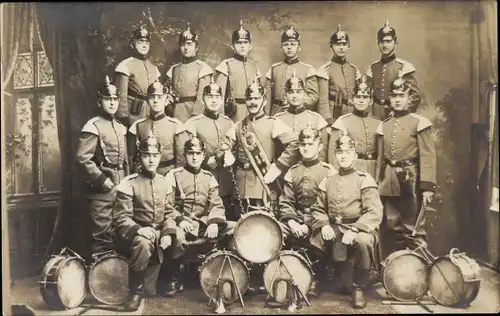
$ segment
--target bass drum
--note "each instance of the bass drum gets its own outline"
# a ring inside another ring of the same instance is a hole
[[[298,287],[304,295],[307,295],[313,280],[313,273],[311,267],[310,262],[297,252],[292,250],[284,250],[279,253],[279,255],[268,262],[264,270],[263,277],[266,290],[278,303],[289,303],[291,298],[290,292],[293,278]],[[282,292],[279,285],[283,283],[284,280],[288,284],[284,295]]]
[[[113,252],[111,252],[93,259],[94,261],[89,270],[89,285],[90,291],[95,299],[103,304],[112,305],[120,305],[125,302],[129,293],[129,268],[128,261],[123,257]]]
[[[401,301],[414,301],[424,296],[427,292],[429,288],[429,261],[423,256],[412,250],[406,249],[397,251],[388,256],[382,264],[382,280],[384,287],[389,295],[395,299]]]
[[[253,211],[243,215],[237,223],[234,231],[233,240],[236,250],[241,257],[252,263],[265,263],[277,255],[283,245],[284,239],[283,232],[279,223],[270,213],[263,211]]]
[[[475,261],[467,256],[463,253],[458,253],[458,249],[455,248],[450,251],[450,254],[444,257],[437,258],[432,265],[430,271],[430,292],[437,302],[443,305],[451,307],[464,307],[469,306],[472,301],[477,297],[481,283],[480,274],[480,267]]]
[[[219,284],[222,284],[222,299],[224,303],[228,304],[233,302],[238,299],[238,289],[242,296],[247,290],[249,286],[249,278],[250,280],[249,270],[245,262],[236,255],[229,251],[217,251],[206,258],[200,267],[200,282],[203,292],[210,298],[215,298],[215,286],[220,275]],[[225,256],[226,257],[225,264],[224,261]],[[222,266],[224,262],[224,268]]]
[[[42,272],[41,281],[39,281],[41,294],[44,301],[49,307],[56,309],[69,309],[77,307],[83,302],[87,293],[86,282],[86,268],[83,259],[75,253],[75,257],[67,254],[67,249],[63,249],[59,255],[53,255],[51,259],[46,263]]]

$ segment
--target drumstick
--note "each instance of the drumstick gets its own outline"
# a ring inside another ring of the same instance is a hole
[[[296,288],[304,299],[308,305],[308,306],[312,306],[311,305],[308,299],[304,294],[297,284],[296,283],[294,279],[292,274],[289,271],[284,261],[281,262],[286,270],[286,271],[290,276],[293,286],[296,287]]]
[[[224,256],[224,257],[219,273],[215,283],[213,287],[213,290],[209,299],[209,301],[208,305],[210,306],[211,303],[213,299],[214,293],[215,295],[216,287],[217,287],[221,277],[225,262],[226,262],[227,258],[227,256]]]
[[[416,235],[417,229],[419,225],[421,220],[422,220],[423,214],[425,213],[426,207],[426,203],[427,205],[426,199],[423,199],[421,208],[418,216],[412,233],[412,237],[414,237]]]
[[[230,258],[228,258],[229,265],[230,269],[233,279],[235,282],[235,284],[242,307],[245,307],[242,297],[242,295],[239,289],[239,287],[236,281],[237,281],[235,275],[232,264]],[[226,255],[227,257],[227,254]]]
[[[272,292],[273,284],[276,278],[276,274],[280,265],[281,261],[281,256],[278,257],[278,263],[277,261],[276,267],[271,280],[271,290]],[[268,293],[267,298],[266,296],[266,301],[268,300],[271,293]]]

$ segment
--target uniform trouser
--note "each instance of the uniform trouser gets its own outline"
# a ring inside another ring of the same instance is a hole
[[[237,200],[235,198],[234,201],[234,206],[233,204],[233,200],[232,196],[228,195],[230,196],[221,196],[225,210],[225,215],[227,220],[230,221],[236,221],[240,218],[241,214],[240,206]]]
[[[139,235],[136,235],[132,240],[130,245],[130,249],[129,266],[131,270],[136,271],[144,271],[152,259],[157,259],[160,264],[163,260],[163,249],[159,248],[160,231],[156,231],[156,237],[154,241]],[[173,241],[174,243],[176,238],[175,237]]]
[[[112,221],[113,201],[94,200],[90,200],[90,205],[89,205],[91,221],[91,231],[92,237],[91,250],[93,254],[96,253],[112,250],[114,249],[114,235],[112,227]]]

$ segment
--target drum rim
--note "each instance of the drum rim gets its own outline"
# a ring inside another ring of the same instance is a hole
[[[75,256],[70,256],[66,257],[62,256],[62,260],[56,270],[57,278],[57,296],[62,305],[66,308],[75,308],[82,304],[82,303],[85,299],[87,294],[87,290],[88,274],[83,260]],[[61,276],[59,272],[66,263],[71,260],[75,260],[80,263],[82,264],[82,266],[84,273],[84,284],[83,289],[84,289],[82,297],[74,307],[67,306],[62,300],[60,296],[61,290],[60,286],[61,286],[59,281],[60,281]]]
[[[425,296],[429,291],[430,285],[429,278],[430,272],[430,268],[426,261],[427,261],[424,257],[412,250],[408,249],[402,249],[397,251],[396,251],[389,255],[384,262],[382,266],[382,283],[385,289],[390,296],[395,299],[402,302],[411,301],[417,300]],[[414,298],[406,299],[399,298],[390,291],[386,285],[386,275],[385,277],[386,266],[388,262],[402,255],[412,255],[422,260],[427,269],[427,280],[426,284],[427,284],[425,291],[420,295]],[[396,255],[393,254],[398,254]]]
[[[59,295],[59,291],[58,287],[55,287],[55,293],[54,292],[54,286],[50,287],[46,282],[51,278],[53,278],[57,275],[58,271],[56,265],[61,263],[66,257],[58,255],[53,255],[47,262],[44,267],[42,271],[41,283],[40,284],[40,289],[43,301],[50,306],[55,305],[54,307],[58,308],[62,308],[66,309],[67,308],[62,302]],[[50,295],[56,298],[57,302],[49,302],[49,292],[53,293],[57,295]],[[56,273],[50,273],[52,269]]]
[[[126,300],[126,297],[122,302],[114,303],[116,302],[111,303],[107,301],[97,297],[97,296],[94,291],[91,281],[91,272],[95,267],[98,263],[102,262],[105,259],[110,259],[110,257],[116,258],[124,260],[127,264],[129,267],[129,263],[127,259],[123,256],[119,254],[107,254],[100,257],[92,263],[88,271],[88,281],[87,281],[90,292],[95,299],[101,303],[113,306],[115,305],[119,305],[123,304]]]
[[[239,219],[234,229],[233,238],[235,248],[239,255],[244,259],[250,262],[258,264],[266,263],[278,255],[282,249],[284,240],[283,231],[277,219],[268,212],[266,211],[253,211],[245,214]],[[279,243],[279,247],[275,254],[266,260],[260,261],[250,260],[245,256],[243,256],[236,237],[238,228],[244,220],[248,218],[254,216],[258,215],[264,215],[273,221],[275,225],[281,233]]]

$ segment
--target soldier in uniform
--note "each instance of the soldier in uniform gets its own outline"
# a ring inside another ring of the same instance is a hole
[[[422,219],[414,237],[412,235],[422,202],[431,203],[436,186],[436,155],[432,127],[432,123],[425,117],[412,113],[409,109],[409,96],[412,85],[403,78],[403,72],[400,72],[400,77],[392,83],[389,98],[392,110],[394,114],[379,124],[377,131],[383,141],[379,142],[380,146],[378,150],[379,155],[377,164],[381,167],[378,173],[379,190],[384,206],[384,229],[387,228],[388,232],[394,235],[396,250],[408,248],[414,249],[419,246],[426,247],[426,231],[422,228],[425,223],[425,215]],[[383,251],[392,250],[390,246]]]
[[[420,93],[415,73],[415,67],[409,62],[396,57],[395,53],[395,49],[397,42],[397,38],[395,29],[389,26],[389,22],[387,20],[384,26],[377,33],[378,46],[382,55],[381,59],[371,64],[367,71],[368,83],[373,88],[374,98],[373,114],[380,119],[383,120],[390,114],[391,108],[390,108],[388,95],[390,91],[390,84],[398,78],[398,72],[401,71],[405,80],[411,84],[410,98],[409,103],[409,108],[411,112],[415,112],[421,101]]]
[[[163,176],[170,170],[176,167],[184,165],[182,150],[184,142],[188,139],[184,126],[179,120],[170,117],[165,114],[165,106],[166,102],[171,102],[168,96],[166,87],[157,80],[148,87],[148,101],[150,108],[150,115],[146,118],[137,121],[129,128],[129,148],[136,148],[136,145],[151,136],[157,138],[161,146],[161,157],[157,172]],[[129,155],[130,160],[134,159],[137,155],[136,150],[130,150]]]
[[[162,262],[164,257],[164,252],[176,239],[176,222],[166,216],[168,205],[173,198],[172,184],[163,176],[155,172],[160,160],[160,145],[154,137],[150,137],[139,144],[141,167],[138,172],[127,177],[120,182],[114,206],[116,231],[121,240],[128,245],[130,251],[129,262],[129,279],[130,297],[125,303],[125,310],[136,311],[140,305],[144,290],[145,272],[146,268],[151,261]]]
[[[260,79],[261,74],[256,64],[248,61],[248,55],[252,47],[251,42],[251,35],[249,31],[243,28],[242,21],[240,21],[240,26],[239,30],[233,32],[231,37],[234,54],[232,58],[223,60],[216,68],[217,74],[216,83],[222,88],[223,94],[223,100],[225,100],[225,106],[224,113],[228,116],[235,122],[243,120],[248,114],[246,107],[245,89],[251,84],[251,80],[257,76]]]
[[[319,154],[322,150],[323,145],[320,139],[320,134],[318,130],[310,127],[307,127],[299,132],[298,138],[299,142],[299,148],[302,159],[299,163],[291,167],[285,175],[283,190],[279,200],[280,209],[279,213],[279,217],[284,234],[286,242],[292,245],[297,244],[309,244],[309,239],[312,229],[312,220],[310,207],[316,202],[318,186],[325,177],[332,176],[336,171],[333,166],[325,162],[319,161]],[[317,262],[313,268],[315,274],[315,278],[309,291],[309,295],[316,296],[320,296],[320,280],[324,275],[323,268],[325,264],[318,255],[308,251],[308,256],[317,258]]]
[[[356,156],[356,146],[354,140],[345,134],[336,140],[335,152],[339,167],[338,173],[325,179],[320,183],[318,192],[317,203],[311,207],[313,220],[312,229],[311,244],[331,256],[333,262],[348,262],[352,260],[354,264],[354,270],[344,268],[340,265],[341,274],[351,274],[343,278],[352,280],[352,284],[344,284],[344,286],[353,286],[352,293],[353,308],[362,308],[366,306],[363,290],[369,283],[369,274],[375,263],[375,253],[378,231],[383,215],[383,208],[375,181],[369,174],[357,170],[353,167]]]
[[[78,163],[82,168],[86,175],[88,187],[89,210],[91,218],[91,231],[92,237],[91,250],[93,254],[104,252],[114,249],[112,226],[112,211],[116,193],[116,186],[128,173],[128,165],[126,135],[126,127],[116,120],[114,116],[118,108],[118,97],[116,87],[110,83],[109,79],[106,75],[105,84],[98,90],[98,99],[99,115],[89,120],[82,129],[79,141],[78,151],[76,157]]]
[[[150,84],[160,77],[160,73],[157,67],[148,58],[148,54],[150,50],[150,44],[151,36],[147,29],[142,25],[134,31],[130,44],[133,52],[131,56],[119,63],[115,70],[115,81],[118,89],[118,93],[120,101],[118,110],[116,114],[117,119],[123,123],[128,128],[138,119],[147,117],[149,114],[149,108],[147,105],[147,99],[146,91]]]
[[[211,67],[206,63],[198,59],[197,54],[199,48],[198,35],[192,32],[188,23],[188,28],[179,37],[179,45],[182,58],[181,63],[176,64],[171,67],[166,74],[168,82],[170,83],[172,92],[175,97],[172,114],[168,113],[170,115],[184,123],[191,117],[202,113],[204,109],[202,98],[202,90],[209,83],[210,77],[213,73]]]
[[[353,110],[352,106],[353,90],[355,82],[360,79],[361,74],[358,68],[347,60],[347,53],[350,48],[350,39],[347,32],[343,31],[339,25],[338,30],[330,37],[330,47],[333,52],[333,56],[331,60],[319,68],[317,72],[319,97],[318,106],[318,113],[321,114],[330,125],[341,115],[349,113]]]
[[[336,166],[335,153],[335,141],[344,134],[347,134],[355,140],[356,146],[357,158],[354,165],[357,170],[368,173],[374,178],[376,177],[375,173],[377,157],[377,135],[376,131],[381,120],[370,114],[370,107],[373,103],[372,93],[371,89],[366,83],[366,77],[363,76],[362,81],[355,86],[353,101],[354,108],[353,112],[343,115],[336,120],[332,126],[328,149],[328,162]]]
[[[195,137],[186,142],[184,150],[186,158],[186,166],[174,169],[167,174],[169,180],[174,186],[175,194],[175,207],[170,207],[168,211],[168,217],[176,222],[179,228],[176,241],[173,245],[171,255],[173,260],[166,262],[163,274],[169,281],[163,292],[164,296],[173,296],[184,289],[181,267],[184,251],[184,241],[204,237],[211,239],[218,238],[219,244],[225,247],[229,246],[229,239],[237,223],[226,220],[224,206],[219,193],[219,185],[212,173],[201,168],[202,164],[205,159],[205,144],[199,139]]]
[[[267,100],[266,110],[266,114],[272,116],[285,110],[288,106],[285,88],[285,84],[294,72],[305,84],[306,96],[304,99],[304,105],[309,110],[316,110],[316,106],[318,99],[318,87],[315,69],[310,65],[299,61],[298,55],[300,50],[300,34],[291,27],[281,35],[281,48],[285,57],[284,61],[273,64],[268,71],[266,75],[266,90],[270,92],[270,96]]]
[[[217,150],[225,141],[225,136],[228,131],[233,128],[234,124],[230,118],[220,113],[220,108],[223,104],[222,93],[222,89],[213,81],[203,89],[203,101],[205,105],[205,109],[204,113],[191,118],[185,124],[187,132],[203,141],[206,146],[206,155],[202,165],[202,168],[211,172],[219,184],[219,193],[223,201],[227,220],[237,220],[236,215],[232,210],[231,204],[231,200],[233,192],[233,180],[231,174],[228,169],[223,167],[223,161],[215,155]]]
[[[298,77],[297,77],[293,71],[291,78],[287,80],[284,88],[285,90],[286,99],[289,105],[286,111],[278,113],[274,117],[280,120],[293,129],[294,133],[298,135],[301,130],[308,126],[312,127],[318,130],[321,136],[321,142],[323,145],[319,155],[320,160],[326,161],[326,150],[328,142],[328,125],[324,118],[316,112],[306,109],[304,101],[305,95],[305,90],[304,81]],[[277,152],[281,152],[280,148]]]

